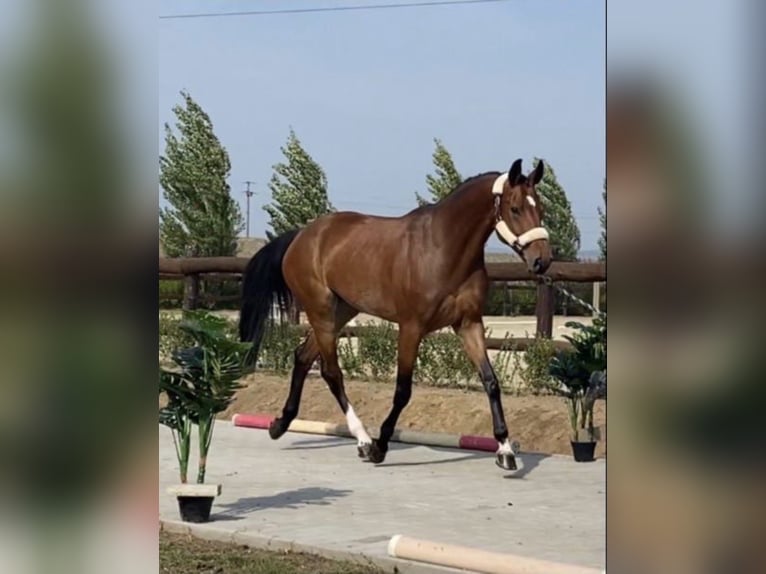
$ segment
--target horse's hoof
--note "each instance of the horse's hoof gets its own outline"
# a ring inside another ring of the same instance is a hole
[[[377,442],[373,442],[370,446],[368,452],[367,459],[371,462],[375,464],[379,464],[384,462],[386,456],[386,452],[380,449]]]
[[[358,445],[358,455],[360,459],[369,459],[371,446],[369,443],[364,444]]]
[[[511,454],[498,453],[496,456],[496,465],[504,470],[511,471],[518,469],[515,456]]]
[[[268,430],[270,438],[274,440],[278,439],[285,433],[287,429],[285,425],[283,425],[282,419],[277,418],[272,421],[270,425]]]

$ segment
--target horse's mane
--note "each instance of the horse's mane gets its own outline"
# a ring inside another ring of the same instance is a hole
[[[496,170],[479,173],[464,180],[459,185],[443,198],[442,201],[457,194],[474,182],[476,180],[491,175],[496,177],[501,175],[503,173]],[[527,177],[522,174],[519,178],[519,183],[526,183]]]
[[[460,192],[468,187],[478,179],[491,175],[498,177],[502,172],[495,170],[483,172],[464,179],[461,183],[440,200],[434,203],[429,203],[423,206],[413,209],[412,212],[428,209],[435,207],[443,202],[448,200],[453,197],[457,196]],[[521,178],[525,181],[527,177],[522,175]]]
[[[477,179],[490,175],[498,176],[502,173],[495,170],[489,171],[480,173],[470,177],[462,181],[449,195],[459,190],[463,187],[471,183]]]

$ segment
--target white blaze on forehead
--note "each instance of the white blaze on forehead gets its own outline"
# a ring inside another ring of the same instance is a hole
[[[532,207],[536,207],[536,203],[533,197],[528,195],[529,196],[526,196],[527,201]]]

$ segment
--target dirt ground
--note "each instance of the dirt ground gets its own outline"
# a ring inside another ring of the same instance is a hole
[[[492,427],[488,401],[484,392],[479,392],[415,386],[411,401],[400,417],[398,428],[428,431],[492,436]],[[570,434],[566,404],[562,398],[550,396],[517,396],[503,395],[503,406],[512,439],[520,441],[521,451],[571,455]],[[228,419],[236,413],[280,415],[289,387],[288,376],[263,375],[259,373],[244,380],[245,387],[238,392],[234,402],[220,417]],[[394,388],[391,382],[369,382],[346,380],[347,393],[354,409],[369,430],[377,429],[390,410]],[[319,376],[310,375],[305,384],[299,415],[302,419],[342,423],[346,420],[323,380]],[[594,425],[604,425],[606,421],[606,406],[604,401],[597,401],[594,413]],[[606,436],[596,447],[596,457],[606,457]]]

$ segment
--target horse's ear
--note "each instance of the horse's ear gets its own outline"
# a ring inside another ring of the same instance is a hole
[[[517,159],[512,165],[509,171],[508,175],[508,179],[511,186],[515,186],[518,182],[522,174],[522,159]]]
[[[542,179],[544,172],[545,167],[543,161],[539,160],[534,172],[531,178],[532,179],[533,185],[537,185]]]

